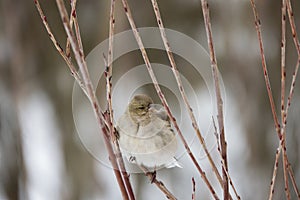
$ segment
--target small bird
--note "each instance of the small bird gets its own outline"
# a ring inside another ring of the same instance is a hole
[[[164,108],[158,104],[154,104],[152,99],[146,95],[141,94],[133,97],[128,106],[124,114],[119,119],[117,125],[117,129],[119,132],[119,143],[122,154],[126,156],[129,162],[144,166],[149,169],[156,170],[164,167],[169,168],[177,166],[182,167],[176,162],[175,155],[177,148],[177,141],[175,133],[171,128],[170,120]]]

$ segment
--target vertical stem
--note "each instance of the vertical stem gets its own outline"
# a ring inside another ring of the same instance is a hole
[[[109,118],[106,120],[109,122],[110,130],[110,134],[113,145],[114,143],[114,148],[117,156],[117,160],[119,167],[121,171],[122,177],[126,187],[130,200],[135,200],[135,198],[133,190],[130,182],[128,173],[127,173],[119,145],[118,140],[117,141],[114,125],[114,121],[112,103],[112,97],[111,93],[112,85],[112,73],[113,51],[113,40],[115,20],[114,16],[115,0],[111,0],[110,12],[109,23],[109,39],[108,58],[108,62],[106,66],[106,72],[105,70],[106,80],[106,93],[108,105],[108,110]]]
[[[285,55],[286,47],[286,1],[282,0],[282,4],[281,29],[282,38],[281,45],[281,125],[282,123],[281,134],[282,138],[281,139],[281,143],[283,152],[282,156],[283,168],[285,184],[285,190],[286,198],[289,200],[290,198],[290,194],[288,180],[288,165],[286,151],[286,128],[285,130],[286,125],[285,108],[284,110],[285,98],[285,84],[286,76],[285,61],[286,53]]]
[[[95,92],[93,88],[86,63],[84,57],[83,51],[81,51],[82,47],[78,42],[82,41],[79,37],[76,43],[75,35],[70,27],[69,20],[65,6],[63,0],[56,0],[56,1],[61,17],[65,30],[70,40],[70,43],[73,51],[83,79],[84,84],[86,88],[88,97],[92,106],[94,113],[98,123],[97,123],[99,127],[102,132],[108,152],[110,160],[112,164],[114,172],[120,188],[124,200],[125,199],[129,199],[127,191],[121,176],[120,171],[117,164],[115,155],[112,148],[111,144],[108,140],[109,136],[106,128],[104,124],[105,118],[104,120],[101,113],[101,109],[97,100]]]
[[[56,49],[62,57],[68,66],[71,72],[71,74],[84,92],[86,95],[86,89],[84,84],[80,76],[76,70],[73,64],[69,58],[63,50],[61,46],[58,42],[54,36],[48,23],[47,20],[46,16],[45,16],[43,11],[38,0],[35,0],[34,2],[37,10],[39,13],[40,17],[47,32],[49,37]]]
[[[167,54],[169,60],[172,67],[172,70],[174,75],[181,95],[183,99],[191,120],[192,121],[192,125],[203,148],[208,158],[210,164],[220,184],[223,186],[222,181],[222,179],[218,170],[214,162],[208,149],[204,139],[201,133],[197,123],[192,109],[189,102],[180,78],[180,75],[178,70],[176,64],[171,48],[166,35],[165,30],[161,16],[157,1],[156,0],[152,0],[152,4],[153,8],[157,21],[158,27],[159,25],[161,35]]]
[[[297,186],[294,174],[292,169],[289,163],[288,168],[289,174],[291,178],[292,184],[298,199],[300,199],[300,195],[299,190]]]
[[[212,118],[213,122],[213,126],[215,131],[214,134],[216,138],[217,142],[217,149],[221,157],[222,158],[220,145],[219,138],[216,125],[215,126],[215,122],[214,118]],[[228,171],[226,171],[227,176],[229,180],[230,185],[231,185],[233,190],[235,194],[237,199],[239,200],[241,199],[237,192],[236,188],[235,187]],[[225,170],[226,169],[224,163],[225,163],[223,159],[222,160],[221,158],[222,168]]]
[[[74,20],[74,16],[73,13],[75,12],[77,0],[70,0],[71,5],[70,20],[70,27],[72,28]],[[70,47],[70,42],[69,38],[67,38],[66,45],[66,54],[69,59],[70,59],[71,48]]]
[[[214,80],[215,90],[217,100],[218,120],[219,129],[220,135],[220,143],[222,159],[224,162],[224,168],[222,168],[223,184],[223,198],[224,200],[228,200],[229,198],[229,191],[228,178],[226,172],[227,170],[228,172],[227,151],[227,145],[225,135],[224,125],[223,106],[223,102],[221,94],[220,87],[217,62],[214,48],[213,44],[213,40],[211,26],[209,12],[209,8],[208,4],[206,0],[201,0],[202,7],[204,20],[205,24],[208,43],[210,55],[212,71]]]
[[[278,167],[279,157],[281,153],[281,144],[279,144],[279,146],[276,151],[275,162],[273,169],[272,179],[270,185],[269,196],[268,200],[272,200],[273,199],[274,191],[275,183]]]
[[[159,97],[169,117],[178,133],[179,136],[185,148],[193,163],[199,172],[202,178],[215,199],[219,199],[214,189],[210,183],[205,173],[200,166],[195,157],[191,151],[177,123],[175,118],[172,114],[164,95],[162,92],[155,75],[153,71],[153,69],[147,54],[145,48],[138,31],[137,29],[130,10],[127,0],[122,0],[123,6],[127,17],[136,40],[140,49],[143,58],[154,86]]]
[[[276,112],[274,100],[272,94],[272,92],[269,78],[268,73],[265,56],[264,52],[264,48],[261,33],[261,23],[257,13],[256,6],[254,0],[250,0],[251,2],[253,12],[255,19],[255,26],[258,37],[260,49],[261,58],[263,71],[264,73],[264,77],[268,95],[271,107],[272,114],[275,126],[275,128],[279,138],[281,138],[280,131],[280,126]]]
[[[293,38],[294,44],[296,48],[298,55],[298,60],[294,71],[292,77],[292,82],[290,88],[290,90],[287,102],[285,113],[286,114],[285,118],[287,118],[288,112],[288,110],[290,106],[294,91],[296,79],[299,67],[300,61],[300,46],[298,36],[296,29],[293,12],[290,0],[286,0],[286,3],[290,24]],[[286,119],[285,122],[286,124]]]
[[[285,130],[286,122],[288,111],[293,93],[296,77],[298,70],[300,59],[300,51],[299,42],[294,21],[293,16],[290,0],[286,0],[286,4],[290,20],[291,28],[294,41],[298,54],[298,61],[294,73],[289,96],[287,102],[286,110],[282,112],[283,120],[283,128],[281,131],[275,109],[274,100],[273,100],[271,88],[267,70],[264,52],[260,26],[261,26],[256,7],[254,0],[250,0],[252,6],[253,12],[255,19],[255,25],[258,37],[260,48],[261,57],[265,80],[268,94],[271,106],[272,113],[277,134],[279,138],[280,142],[280,150],[283,151],[283,160],[284,170],[288,171],[288,164],[289,166],[288,158],[286,153],[285,138]],[[276,154],[275,165],[273,173],[273,177],[272,179],[270,192],[269,199],[271,199],[274,191],[274,183],[276,176],[278,164],[279,154],[277,150]],[[287,172],[283,172],[285,173],[285,188],[287,200],[291,198],[290,197],[288,186]],[[284,18],[282,21],[283,25],[285,23],[284,20],[285,20],[284,15],[283,15],[282,19]],[[286,9],[285,8],[284,4],[282,9]],[[280,61],[283,63],[285,59]],[[282,82],[284,78],[286,77],[282,77]],[[286,12],[287,11],[283,11],[283,14]],[[285,108],[281,108],[282,111]],[[283,49],[284,44],[282,44]],[[281,97],[282,99],[283,93]],[[285,74],[282,75],[285,76]]]
[[[192,177],[192,200],[195,200],[196,198],[195,192],[196,188],[195,185],[196,185],[194,177]]]

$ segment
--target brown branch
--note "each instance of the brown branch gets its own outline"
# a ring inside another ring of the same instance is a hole
[[[272,95],[272,93],[268,75],[264,53],[263,45],[260,26],[261,26],[260,22],[254,1],[255,0],[251,0],[251,3],[253,11],[255,18],[255,25],[259,40],[262,63],[262,68],[263,66],[265,80],[269,98],[276,130],[278,136],[280,141],[281,150],[283,151],[283,157],[284,169],[289,164],[286,152],[285,139],[282,134],[280,128],[275,109],[274,102]],[[292,11],[291,5],[289,0],[286,0],[290,22],[292,30],[292,33],[294,41],[298,54],[298,61],[295,70],[293,74],[293,78],[289,95],[286,108],[283,117],[284,115],[284,121],[283,119],[284,127],[286,124],[286,120],[290,104],[294,89],[296,77],[298,70],[300,59],[300,55],[299,41],[297,37],[297,34]],[[287,183],[288,181],[285,177],[285,188],[287,191]],[[288,197],[290,192],[286,192],[286,196]],[[279,162],[275,160],[275,166]],[[271,187],[274,187],[272,181]],[[271,188],[270,193],[271,195],[272,190]],[[285,131],[282,132],[285,133]]]
[[[223,102],[221,94],[220,87],[217,62],[214,48],[213,44],[213,40],[211,27],[209,11],[209,8],[208,4],[206,0],[201,0],[203,15],[205,24],[206,32],[208,43],[210,55],[211,64],[214,81],[216,97],[217,99],[217,103],[218,117],[217,115],[220,135],[221,156],[224,163],[224,168],[226,169],[222,169],[223,182],[223,198],[224,200],[228,200],[230,197],[229,191],[228,178],[226,174],[226,171],[228,171],[227,152],[227,144],[225,136],[224,124],[223,107]]]
[[[129,196],[130,200],[135,200],[134,192],[133,192],[131,184],[129,179],[129,175],[126,170],[124,162],[120,149],[118,141],[116,138],[117,132],[116,134],[116,130],[114,127],[111,114],[112,115],[111,97],[111,90],[109,89],[107,89],[107,101],[111,110],[109,108],[108,111],[106,113],[107,115],[106,120],[110,125],[110,135],[111,141],[114,145],[115,153],[117,160],[117,162],[121,171],[121,174]],[[104,55],[104,61],[106,68],[105,74],[106,80],[106,85],[111,84],[110,79],[108,75],[108,67],[106,59]]]
[[[172,70],[178,86],[180,92],[183,99],[191,120],[192,121],[192,125],[203,148],[208,158],[210,164],[220,184],[223,186],[221,177],[215,163],[212,158],[210,153],[205,142],[204,138],[201,133],[198,124],[197,124],[193,110],[189,102],[182,83],[179,72],[177,68],[175,60],[169,43],[166,36],[165,29],[163,23],[158,5],[156,0],[152,0],[152,4],[153,8],[156,18],[158,26],[160,30],[161,35],[167,54],[169,60],[172,67]]]
[[[277,173],[278,166],[279,162],[279,157],[281,153],[281,152],[285,152],[282,150],[282,139],[279,143],[279,145],[276,152],[275,161],[273,171],[272,180],[270,185],[269,198],[267,199],[271,200],[273,197],[274,190],[276,177]],[[297,186],[293,172],[290,166],[290,164],[288,160],[288,157],[286,157],[287,164],[287,168],[290,178],[291,178],[294,190],[298,198],[299,197],[300,199],[300,194]]]
[[[285,88],[286,74],[285,63],[285,59],[286,53],[285,55],[286,47],[286,1],[282,0],[282,6],[281,27],[281,32],[282,36],[281,47],[281,125],[282,123],[281,134],[282,138],[281,139],[281,144],[283,152],[282,156],[283,170],[284,174],[285,190],[286,198],[289,200],[290,198],[290,193],[288,181],[288,166],[286,150],[286,121],[284,105],[285,103]]]
[[[111,93],[112,85],[111,79],[112,81],[112,73],[113,51],[113,46],[115,18],[114,17],[115,0],[111,0],[110,12],[109,23],[109,38],[108,59],[108,63],[104,58],[104,62],[108,64],[104,65],[106,66],[105,77],[106,75],[106,94],[107,98],[108,108],[109,117],[107,121],[109,122],[110,128],[110,132],[111,140],[114,145],[114,148],[117,155],[117,160],[119,167],[121,171],[122,177],[126,187],[130,200],[135,200],[134,192],[133,191],[132,186],[129,179],[129,175],[126,170],[123,158],[121,154],[121,153],[114,126],[114,121],[112,103],[112,97]]]
[[[70,26],[72,29],[73,25],[74,18],[73,13],[75,12],[77,0],[70,0],[71,5],[70,20]],[[66,54],[69,59],[70,59],[70,55],[71,51],[70,42],[69,38],[67,38],[66,45]]]
[[[195,187],[195,180],[193,176],[192,179],[192,200],[195,200],[196,199],[195,190],[196,190]]]
[[[290,164],[289,162],[288,165],[289,174],[291,178],[292,184],[298,199],[300,199],[300,195],[299,190],[297,186],[294,174]]]
[[[109,116],[109,121],[111,136],[113,141],[116,141],[117,139],[114,133],[114,128],[113,121],[114,123],[113,117],[114,119],[113,115],[112,102],[111,95],[112,81],[111,83],[112,75],[112,70],[113,50],[113,40],[115,19],[114,18],[114,12],[115,0],[111,0],[110,16],[109,23],[109,39],[108,56],[107,63],[104,54],[104,61],[106,68],[105,72],[106,82],[106,94],[108,106]]]
[[[286,68],[285,64],[286,56],[286,1],[284,0],[282,0],[282,7],[281,26],[281,33],[282,37],[281,44],[281,122],[283,126],[282,130],[285,130],[285,119],[286,121],[285,112],[285,91],[286,73]]]
[[[269,197],[268,199],[271,200],[273,199],[274,190],[276,178],[278,167],[279,157],[281,153],[281,144],[279,144],[279,146],[276,151],[275,162],[273,169],[272,179],[270,184]]]
[[[286,170],[287,168],[288,160],[286,152],[285,139],[285,131],[284,129],[280,130],[280,127],[276,113],[275,108],[274,100],[273,100],[271,88],[267,70],[263,45],[260,26],[261,26],[254,0],[250,0],[252,6],[253,12],[255,19],[255,25],[259,41],[262,64],[266,85],[272,112],[276,130],[278,136],[280,141],[280,148],[283,152],[283,165],[285,172],[285,187],[286,195],[287,199],[290,199],[290,194],[288,186],[288,182]],[[273,176],[271,182],[271,186],[269,199],[272,199],[272,197],[274,190],[274,185],[273,178],[275,182],[277,170],[276,168],[276,171],[274,166]],[[275,166],[276,166],[277,169],[278,162],[278,157],[280,156],[277,156],[278,152],[276,152]],[[286,123],[286,112],[282,113],[283,118],[283,122]],[[283,11],[282,18],[283,19],[284,17],[284,13],[287,11]],[[285,8],[284,4],[282,9],[286,9]],[[282,44],[282,48],[283,46],[285,44]],[[284,24],[284,20],[282,23]],[[284,78],[282,77],[282,79],[286,79]],[[283,108],[280,109],[283,110]],[[282,29],[284,28],[283,26]]]
[[[296,66],[292,76],[292,81],[288,98],[285,112],[286,114],[285,118],[287,118],[288,112],[294,92],[295,84],[298,71],[299,67],[300,59],[300,46],[297,32],[292,8],[290,0],[286,0],[288,13],[289,17],[290,24],[293,38],[294,44],[296,48],[298,54],[298,58]],[[286,124],[286,119],[285,122]]]
[[[292,33],[293,39],[298,55],[300,54],[300,47],[297,31],[295,22],[294,17],[293,11],[292,9],[291,2],[290,0],[286,0],[286,3],[289,17]]]
[[[195,157],[191,151],[177,123],[175,118],[174,118],[168,105],[164,95],[162,92],[155,75],[151,64],[150,62],[142,41],[132,16],[127,0],[122,0],[123,6],[127,17],[134,35],[137,42],[143,58],[154,86],[159,97],[169,117],[178,133],[179,136],[192,161],[196,167],[205,183],[214,197],[215,199],[219,199],[214,189],[207,178],[206,174],[205,173],[200,166]]]
[[[283,152],[282,159],[284,160],[282,160],[284,176],[285,188],[286,199],[289,200],[291,199],[290,191],[288,181],[288,164],[286,150],[285,140],[285,136],[283,136],[283,138],[281,142],[281,146],[283,147]],[[285,131],[283,134],[285,135]]]
[[[97,124],[102,131],[103,136],[112,166],[122,194],[123,199],[129,199],[124,183],[122,179],[120,171],[117,164],[116,158],[111,145],[105,124],[105,120],[103,117],[99,103],[96,97],[95,91],[93,88],[91,81],[86,63],[84,56],[78,24],[76,29],[76,22],[75,25],[76,33],[78,34],[76,38],[70,26],[69,19],[63,0],[57,0],[56,2],[58,7],[65,30],[70,41],[71,46],[77,63],[81,72],[84,84],[86,88],[86,92],[94,111],[95,116],[97,120]]]
[[[261,58],[262,62],[262,67],[264,72],[264,76],[267,90],[269,99],[271,106],[272,113],[276,131],[280,141],[281,150],[285,151],[285,147],[284,142],[280,128],[280,124],[279,124],[275,108],[274,100],[273,99],[271,87],[268,74],[265,57],[263,43],[261,33],[261,25],[260,21],[254,0],[250,0],[251,2],[253,12],[255,19],[255,24],[256,30],[258,37],[260,49]],[[271,181],[271,186],[269,199],[273,196],[274,189],[271,188],[275,186],[274,185],[273,181]],[[274,166],[273,180],[274,179],[275,181],[277,170],[276,168],[276,171]],[[275,166],[278,165],[278,161],[276,158],[275,162]],[[283,157],[285,157],[285,153],[283,153]],[[288,192],[286,194],[288,197]],[[276,151],[276,155],[278,154]]]
[[[291,104],[291,101],[293,97],[295,87],[296,83],[296,80],[298,72],[300,61],[300,55],[297,62],[297,63],[295,67],[295,69],[292,76],[292,80],[289,92],[289,95],[287,101],[285,112],[285,118],[287,118],[289,109]],[[285,123],[286,125],[286,120],[284,121]]]
[[[69,68],[71,72],[71,74],[84,92],[86,95],[86,89],[83,82],[80,76],[76,70],[72,62],[71,62],[61,46],[56,39],[53,33],[52,32],[50,27],[47,21],[47,19],[42,9],[38,0],[35,0],[34,2],[38,12],[40,16],[44,26],[47,32],[49,37],[56,49],[62,57],[66,63]]]
[[[253,12],[255,19],[255,26],[258,37],[260,49],[261,58],[262,62],[262,67],[263,69],[265,82],[269,99],[271,107],[272,114],[275,126],[275,128],[279,138],[281,138],[280,131],[280,125],[277,117],[274,100],[272,94],[272,92],[266,64],[265,56],[264,52],[264,48],[262,39],[261,30],[261,24],[258,14],[254,0],[250,0],[251,2]]]
[[[146,176],[148,176],[148,177],[152,184],[153,183],[166,195],[167,199],[176,200],[178,199],[165,187],[165,186],[162,181],[157,180],[157,179],[155,174],[150,172],[146,167],[142,165],[138,165],[141,170],[143,171]]]
[[[240,198],[241,200],[240,195],[238,195],[237,191],[234,185],[229,173],[225,168],[225,163],[223,159],[222,160],[221,158],[222,169],[226,170],[226,173],[229,180],[229,182],[236,196],[236,198],[240,200]],[[214,118],[212,116],[213,126],[215,131],[214,132],[215,138],[216,136],[217,144],[217,149],[221,157],[222,158],[221,154],[221,150],[220,145],[219,135],[217,131],[217,127],[216,127]]]
[[[294,93],[295,85],[299,67],[300,61],[300,48],[298,36],[294,19],[292,8],[290,0],[286,0],[288,11],[289,19],[293,37],[293,40],[298,54],[298,58],[296,66],[292,76],[292,80],[286,106],[285,113],[284,124],[283,122],[284,129],[285,131],[285,125],[286,127],[288,113],[292,98]],[[289,164],[288,159],[286,164],[290,167],[288,169],[290,177],[291,178],[294,190],[297,195],[297,196],[300,200],[300,196],[299,192],[292,169]]]

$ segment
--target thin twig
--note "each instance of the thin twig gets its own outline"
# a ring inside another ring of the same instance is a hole
[[[293,38],[294,42],[298,55],[300,54],[300,45],[298,36],[295,22],[291,2],[290,0],[286,0],[286,3],[289,17],[292,33]]]
[[[56,39],[53,33],[52,32],[50,27],[47,21],[47,19],[42,9],[38,0],[35,0],[34,2],[37,9],[42,20],[44,26],[47,32],[49,37],[56,49],[62,57],[66,63],[69,68],[71,72],[71,74],[84,92],[86,95],[86,89],[83,82],[80,76],[76,70],[72,62],[71,62],[61,46]]]
[[[217,129],[214,118],[212,116],[213,126],[215,131],[214,132],[215,138],[216,136],[217,144],[217,149],[221,157],[220,143],[219,136],[219,135],[217,131]],[[228,171],[226,169],[226,173],[229,179],[229,182],[236,196],[236,198],[240,200],[241,199],[240,196],[240,194],[239,196],[235,187]],[[224,161],[225,160],[221,159],[222,168],[225,169],[225,166]]]
[[[295,85],[296,79],[298,72],[300,60],[300,46],[298,36],[296,29],[296,25],[295,22],[292,8],[290,0],[286,0],[288,13],[291,28],[294,44],[295,46],[298,54],[298,58],[296,66],[292,76],[292,81],[288,98],[285,113],[286,113],[286,117],[287,119],[288,112],[294,92]]]
[[[272,94],[272,92],[269,78],[268,73],[265,57],[264,51],[264,47],[262,39],[261,30],[261,24],[256,7],[254,0],[250,0],[251,2],[253,12],[255,19],[255,26],[258,37],[260,49],[261,58],[263,71],[264,73],[264,77],[268,95],[271,107],[272,114],[275,126],[275,128],[279,138],[281,138],[280,131],[280,125],[277,117],[274,100]]]
[[[281,152],[285,152],[282,150],[282,139],[279,143],[276,153],[274,167],[273,171],[272,180],[270,186],[269,198],[267,199],[271,200],[273,197],[274,190],[276,177],[277,173],[278,166],[279,162],[279,157],[281,153]],[[294,190],[297,196],[300,200],[300,195],[295,179],[294,175],[289,162],[288,157],[286,157],[287,161],[287,168],[290,178],[291,178]]]
[[[70,0],[71,5],[70,20],[70,27],[72,28],[73,26],[73,22],[74,18],[73,13],[75,12],[77,0]],[[66,45],[66,54],[69,59],[70,59],[71,48],[70,47],[70,42],[69,38],[67,38]]]
[[[274,122],[277,134],[280,141],[280,148],[283,152],[283,164],[285,169],[286,167],[287,162],[288,164],[288,160],[286,152],[285,140],[282,136],[279,123],[278,120],[275,109],[275,106],[272,94],[269,78],[267,70],[264,51],[261,33],[261,27],[260,29],[261,24],[258,15],[254,1],[255,0],[250,0],[252,6],[253,12],[255,19],[255,25],[258,37],[260,48],[261,57],[265,80],[266,85],[272,112]],[[273,176],[271,182],[271,186],[269,199],[272,199],[272,196],[274,191],[274,187],[273,178],[275,181],[277,170],[276,168],[276,171],[274,166]],[[288,186],[287,181],[289,180],[285,179],[285,187],[286,195],[288,199],[290,198]],[[277,151],[276,153],[275,166],[278,165],[278,160]],[[286,113],[283,113],[284,118],[287,118],[286,117]],[[285,119],[282,121],[286,122],[286,120]]]
[[[209,7],[207,1],[205,0],[201,0],[203,15],[205,24],[206,32],[208,43],[210,55],[211,64],[213,77],[214,80],[215,90],[217,101],[217,106],[218,114],[217,116],[220,135],[220,139],[221,155],[222,159],[224,162],[224,168],[226,169],[222,169],[223,182],[223,198],[224,200],[228,200],[230,197],[229,191],[228,178],[226,174],[226,171],[228,171],[227,152],[227,144],[225,136],[224,124],[223,107],[223,102],[221,94],[219,79],[218,72],[218,68],[217,63],[216,56],[213,44],[213,40],[211,27],[209,11]]]
[[[300,48],[298,36],[296,29],[296,27],[294,17],[290,0],[286,0],[288,13],[289,17],[290,24],[293,38],[294,44],[296,48],[298,54],[298,58],[296,66],[292,76],[292,80],[290,88],[289,96],[288,96],[286,108],[285,113],[285,117],[284,124],[282,125],[286,126],[288,113],[292,98],[294,93],[295,85],[299,67],[300,61]],[[290,167],[288,169],[290,177],[291,178],[294,190],[297,195],[297,196],[300,200],[300,196],[299,192],[292,169],[289,164],[288,159],[286,164]]]
[[[295,67],[295,69],[292,75],[292,80],[289,92],[289,95],[287,101],[285,112],[285,118],[287,118],[289,109],[291,104],[291,101],[293,96],[296,83],[296,80],[297,76],[300,63],[300,54],[297,62],[297,63]],[[285,122],[286,124],[286,119]]]
[[[135,200],[135,198],[133,190],[129,179],[129,175],[126,170],[124,162],[120,149],[118,141],[116,138],[116,130],[114,127],[113,122],[111,118],[112,110],[107,110],[109,111],[105,112],[107,113],[107,120],[110,125],[110,135],[111,141],[114,145],[115,153],[117,160],[117,162],[120,168],[122,176],[123,179],[129,195],[130,200]],[[104,55],[104,61],[106,68],[105,74],[106,80],[106,85],[111,84],[110,79],[108,75],[108,67],[106,59]],[[108,104],[110,104],[111,104],[111,92],[112,91],[107,89],[107,99]],[[111,109],[112,109],[112,106],[110,105],[109,107],[111,106]]]
[[[292,184],[298,199],[300,199],[300,195],[299,190],[297,186],[294,174],[290,164],[289,162],[288,167],[289,173],[291,178]]]
[[[195,185],[196,185],[194,177],[192,177],[192,200],[195,200],[196,198],[195,192],[196,188]]]
[[[111,81],[112,77],[112,69],[113,51],[114,27],[115,21],[114,16],[114,12],[115,0],[111,0],[110,16],[109,23],[109,39],[108,56],[107,63],[104,54],[104,61],[106,68],[105,72],[106,82],[106,93],[108,106],[110,126],[111,130],[111,136],[113,141],[116,141],[117,139],[114,133],[114,127],[113,123],[114,121],[112,105],[111,93],[112,83]]]
[[[166,195],[167,199],[176,200],[178,199],[165,187],[165,186],[162,181],[157,180],[156,176],[155,174],[150,172],[146,167],[142,165],[138,165],[141,170],[143,171],[146,176],[148,176],[149,180],[153,183]]]
[[[126,170],[123,158],[121,154],[121,153],[118,141],[116,137],[116,131],[114,127],[114,118],[112,104],[112,97],[111,93],[112,87],[112,73],[113,51],[113,46],[115,18],[114,17],[115,0],[111,0],[110,12],[109,23],[109,40],[108,57],[107,63],[105,59],[104,58],[104,62],[108,64],[104,65],[106,66],[105,77],[106,75],[106,92],[108,107],[109,119],[108,119],[110,127],[110,133],[112,142],[114,145],[115,152],[117,156],[117,161],[119,166],[121,170],[122,177],[126,187],[130,200],[135,200],[134,192],[133,191],[132,186],[129,179],[129,175]]]
[[[292,98],[294,93],[295,85],[299,67],[300,61],[300,46],[298,36],[296,29],[296,26],[293,13],[291,4],[290,0],[286,0],[287,7],[289,18],[289,20],[291,28],[294,44],[296,48],[298,54],[298,58],[296,66],[292,76],[292,81],[291,83],[289,95],[287,101],[285,112],[285,117],[284,124],[282,125],[286,126],[289,108],[290,107]],[[289,174],[292,181],[293,186],[294,190],[299,198],[300,198],[299,191],[297,186],[292,168],[289,167]],[[290,166],[288,159],[286,165]]]
[[[285,190],[286,198],[289,200],[290,198],[290,193],[288,181],[288,167],[286,149],[286,124],[285,119],[286,121],[284,105],[285,103],[285,86],[286,76],[285,61],[286,53],[285,55],[286,47],[286,0],[282,0],[282,4],[281,29],[282,38],[281,45],[281,122],[282,126],[281,131],[281,135],[282,137],[280,142],[281,142],[283,152],[282,156],[283,170],[284,174]]]
[[[127,17],[136,40],[140,49],[143,58],[154,86],[159,97],[169,117],[178,133],[179,136],[192,161],[196,167],[205,183],[208,187],[215,199],[219,199],[214,189],[207,178],[206,174],[205,173],[200,166],[195,157],[191,151],[177,123],[175,118],[174,118],[168,105],[164,95],[162,92],[155,75],[144,46],[139,33],[137,29],[130,10],[127,0],[122,0],[123,6]]]
[[[285,188],[286,199],[289,200],[291,199],[290,191],[289,187],[288,178],[288,165],[289,165],[287,161],[286,147],[285,142],[285,136],[281,137],[283,138],[281,142],[282,143],[281,146],[283,147],[282,151],[283,149],[282,160],[284,176]],[[285,131],[283,134],[285,135]]]
[[[82,75],[83,81],[86,87],[87,91],[88,97],[91,103],[98,123],[97,123],[99,127],[102,131],[103,136],[106,142],[105,142],[113,169],[121,191],[123,199],[129,199],[120,171],[117,164],[116,157],[113,151],[110,141],[108,141],[108,137],[109,138],[105,124],[105,120],[103,117],[99,103],[96,97],[95,91],[92,84],[86,63],[82,46],[80,37],[76,38],[71,28],[69,23],[69,19],[67,13],[63,0],[56,0],[56,1],[63,24],[68,37],[69,37],[71,46],[81,73]]]
[[[289,164],[286,152],[286,146],[282,147],[283,143],[282,141],[282,137],[280,127],[276,113],[273,99],[272,94],[270,83],[267,70],[264,52],[260,26],[261,26],[254,0],[250,0],[251,2],[252,7],[255,19],[255,25],[259,41],[262,63],[266,85],[270,102],[271,106],[272,113],[275,125],[276,131],[280,141],[281,150],[284,152],[284,156],[286,160],[286,164]],[[292,9],[289,0],[285,0],[287,1],[288,15],[289,13],[290,23],[292,28],[292,32],[294,40],[295,45],[297,49],[298,55],[298,62],[296,66],[295,70],[293,74],[293,78],[291,86],[290,93],[288,99],[287,104],[284,115],[285,119],[284,118],[284,123],[286,123],[286,120],[288,112],[287,112],[290,105],[291,99],[292,97],[295,84],[296,77],[298,70],[300,59],[300,57],[299,52],[300,54],[299,42],[293,17]],[[279,162],[275,160],[275,166]],[[272,188],[272,183],[271,186]]]
[[[70,30],[72,30],[71,23],[72,21],[74,25],[75,29],[75,37],[77,40],[78,45],[79,49],[80,52],[79,52],[83,60],[85,57],[83,49],[82,41],[80,31],[78,22],[77,17],[76,8],[76,4],[75,4],[76,2],[71,3],[71,18],[68,20],[70,20],[69,25]],[[69,38],[69,37],[67,39],[71,40]]]
[[[271,87],[268,74],[265,57],[263,43],[261,33],[261,24],[256,7],[254,0],[250,0],[253,12],[255,19],[255,26],[258,37],[260,49],[261,58],[262,62],[262,66],[264,73],[264,77],[268,94],[269,99],[274,122],[276,131],[280,141],[280,147],[282,147],[282,138],[279,121],[278,120],[275,108],[274,99],[273,99]],[[277,172],[278,162],[278,154],[276,151],[276,157],[275,161],[276,171],[274,166],[272,181],[271,182],[271,187],[269,197],[271,200],[274,192],[274,185],[273,178],[275,182],[275,180]],[[279,148],[282,149],[284,148]]]
[[[273,169],[272,179],[270,185],[269,196],[268,200],[272,200],[273,198],[275,184],[276,178],[278,167],[279,158],[281,153],[281,144],[279,144],[279,146],[276,151],[275,162]]]
[[[282,37],[281,42],[281,120],[282,126],[283,124],[282,130],[285,130],[285,124],[287,123],[283,122],[286,120],[285,115],[285,91],[286,73],[286,68],[285,64],[286,56],[286,0],[282,0],[282,7],[281,26],[281,33]]]
[[[215,163],[212,158],[210,153],[208,149],[203,136],[202,135],[198,125],[192,108],[189,102],[182,83],[180,76],[180,74],[177,68],[176,64],[170,45],[168,41],[163,23],[160,12],[158,4],[156,0],[152,0],[152,4],[153,8],[160,31],[161,35],[167,54],[169,60],[172,68],[173,73],[175,78],[180,92],[183,99],[191,120],[192,121],[192,125],[203,148],[208,158],[210,164],[220,184],[223,186],[221,177]]]

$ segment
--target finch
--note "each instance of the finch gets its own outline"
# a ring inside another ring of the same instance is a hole
[[[128,106],[124,114],[119,119],[117,123],[117,129],[119,132],[119,143],[122,154],[126,156],[129,162],[144,166],[154,170],[165,167],[169,168],[177,166],[182,167],[176,162],[175,155],[177,148],[177,141],[175,133],[171,128],[170,120],[164,108],[158,104],[154,104],[152,99],[148,96],[140,94],[133,97]]]

